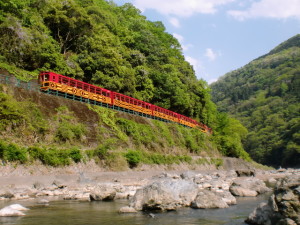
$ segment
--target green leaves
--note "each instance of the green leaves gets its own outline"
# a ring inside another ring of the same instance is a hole
[[[238,119],[249,129],[249,133],[244,142],[245,148],[256,161],[266,164],[276,166],[299,166],[300,156],[297,150],[300,144],[296,140],[298,130],[293,127],[300,129],[296,124],[300,117],[300,94],[300,81],[299,77],[300,71],[300,35],[296,35],[287,41],[278,46],[268,54],[255,60],[238,70],[229,73],[211,86],[213,97],[220,110],[228,112]]]

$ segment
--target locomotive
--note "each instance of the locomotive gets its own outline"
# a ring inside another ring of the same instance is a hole
[[[211,128],[190,118],[175,112],[166,109],[140,100],[115,92],[90,84],[65,76],[51,72],[40,72],[39,77],[39,82],[41,91],[62,96],[76,100],[106,107],[142,116],[153,119],[161,120],[167,122],[173,122],[188,127],[197,129],[205,133],[212,133]]]

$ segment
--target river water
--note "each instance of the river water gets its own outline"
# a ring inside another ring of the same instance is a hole
[[[26,216],[22,217],[4,217],[0,218],[0,224],[11,225],[197,225],[244,225],[244,220],[260,202],[267,200],[268,195],[262,195],[258,197],[251,197],[237,198],[237,204],[226,209],[197,209],[185,208],[175,211],[161,213],[157,212],[152,212],[153,218],[146,212],[141,212],[134,214],[119,214],[118,209],[123,206],[127,205],[128,202],[124,200],[120,200],[112,202],[85,202],[61,200],[51,201],[48,206],[38,205],[37,200],[15,201],[8,201],[0,202],[0,209],[11,204],[18,203],[31,209],[26,212]]]

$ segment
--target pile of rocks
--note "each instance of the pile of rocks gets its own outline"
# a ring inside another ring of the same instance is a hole
[[[129,206],[121,208],[119,212],[135,212],[141,210],[175,210],[181,207],[204,208],[225,208],[230,206],[228,205],[236,204],[236,198],[232,195],[239,196],[253,196],[272,190],[267,188],[264,182],[256,178],[242,177],[237,177],[237,173],[234,171],[223,171],[218,173],[208,174],[198,174],[191,172],[184,173],[179,176],[175,174],[163,174],[158,177],[154,177],[153,181],[142,188],[137,190],[136,194],[130,199]]]
[[[279,225],[300,225],[300,175],[289,176],[283,179],[278,182],[275,188],[274,193],[269,199],[267,203],[261,203],[249,216],[246,221],[247,223],[252,224],[260,225],[261,224],[272,225],[270,224]]]

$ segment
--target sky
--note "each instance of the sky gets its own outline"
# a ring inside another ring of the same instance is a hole
[[[267,53],[279,44],[295,35],[300,33],[300,0],[113,0],[119,5],[126,3],[131,3],[141,11],[142,15],[146,16],[149,21],[162,21],[166,28],[166,31],[176,37],[181,44],[185,58],[193,67],[198,78],[206,80],[209,83],[216,81],[219,77],[233,70],[235,70],[245,65],[251,61]]]

